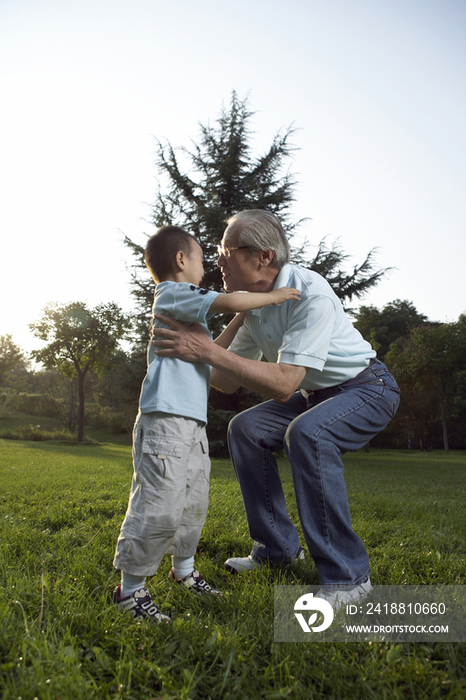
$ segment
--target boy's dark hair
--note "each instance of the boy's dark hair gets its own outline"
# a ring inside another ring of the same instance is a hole
[[[160,227],[155,234],[150,237],[146,245],[145,252],[145,262],[154,279],[158,283],[164,281],[171,272],[173,267],[173,258],[180,250],[186,255],[190,254],[192,250],[192,243],[197,239],[193,236],[183,229],[177,226],[168,225]]]

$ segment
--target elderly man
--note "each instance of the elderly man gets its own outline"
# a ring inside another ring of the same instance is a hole
[[[288,514],[274,452],[284,448],[291,466],[298,511],[306,543],[318,569],[321,587],[320,595],[336,608],[365,596],[371,589],[368,555],[362,541],[352,528],[341,456],[346,451],[359,449],[384,428],[396,412],[399,402],[399,390],[391,374],[346,316],[340,301],[323,277],[302,267],[289,264],[290,250],[283,228],[275,215],[259,210],[242,211],[230,219],[218,249],[225,291],[267,292],[284,285],[301,290],[301,298],[247,313],[246,317],[238,316],[231,322],[239,327],[236,336],[228,351],[214,344],[196,324],[187,328],[172,319],[161,317],[172,329],[159,329],[153,341],[161,356],[177,356],[188,361],[204,361],[212,366],[212,386],[231,394],[241,385],[271,399],[237,415],[230,423],[228,441],[231,458],[240,484],[253,544],[250,556],[228,559],[224,566],[233,573],[249,572],[267,563],[292,562],[303,555],[298,533]]]

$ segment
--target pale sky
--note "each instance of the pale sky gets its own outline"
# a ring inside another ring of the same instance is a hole
[[[9,334],[26,351],[39,346],[27,328],[48,302],[86,301],[90,306],[114,300],[127,312],[132,308],[125,262],[130,260],[122,241],[125,234],[141,244],[153,230],[148,221],[156,190],[155,137],[179,147],[199,138],[199,123],[214,122],[233,90],[257,112],[252,121],[254,152],[264,153],[277,131],[293,123],[298,130],[293,143],[300,149],[290,164],[299,182],[293,217],[313,219],[301,231],[315,245],[326,235],[353,256],[349,264],[360,263],[372,247],[379,247],[378,265],[398,268],[361,303],[382,307],[397,298],[410,301],[432,320],[453,321],[466,310],[466,195],[466,1],[460,0],[267,0],[0,0],[0,168],[1,294],[0,335]]]

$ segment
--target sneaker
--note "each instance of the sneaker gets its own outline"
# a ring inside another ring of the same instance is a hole
[[[208,593],[217,595],[223,597],[223,593],[206,582],[197,570],[195,570],[185,577],[180,579],[175,579],[173,567],[169,573],[169,578],[180,586],[187,588],[190,592],[202,594]]]
[[[353,589],[349,590],[336,589],[332,591],[319,590],[315,597],[323,599],[330,603],[335,613],[336,612],[347,604],[361,601],[368,596],[372,589],[370,578],[365,582]]]
[[[168,616],[161,612],[159,608],[154,603],[148,590],[144,587],[138,590],[132,594],[123,598],[120,597],[121,589],[121,583],[116,588],[113,594],[113,602],[122,613],[129,612],[132,614],[135,620],[139,621],[143,619],[148,619],[156,623],[163,622],[167,624],[171,620]]]
[[[255,560],[250,555],[247,557],[229,558],[224,562],[224,566],[230,573],[235,574],[247,572],[262,568],[266,562],[261,560]],[[301,560],[305,559],[304,550],[300,545],[297,555],[290,563],[293,563],[298,560]]]
[[[291,563],[293,563],[299,560],[304,560],[305,558],[305,553],[304,548],[300,546],[298,550],[298,552],[296,556],[292,561]]]
[[[230,558],[225,561],[224,564],[225,569],[229,571],[230,573],[235,574],[247,572],[262,568],[265,562],[253,560],[250,555],[246,557]]]

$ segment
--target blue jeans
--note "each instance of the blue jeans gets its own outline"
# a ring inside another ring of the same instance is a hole
[[[363,447],[388,424],[398,408],[400,391],[393,377],[383,363],[376,361],[355,378],[335,387],[310,393],[307,400],[299,390],[285,403],[267,401],[239,414],[230,422],[228,440],[231,458],[241,489],[249,526],[249,531],[254,543],[251,555],[254,560],[293,561],[299,550],[299,535],[288,514],[276,460],[273,452],[284,448],[291,466],[298,511],[306,543],[318,569],[321,584],[351,588],[366,580],[369,575],[368,555],[362,540],[352,529],[341,454]]]

